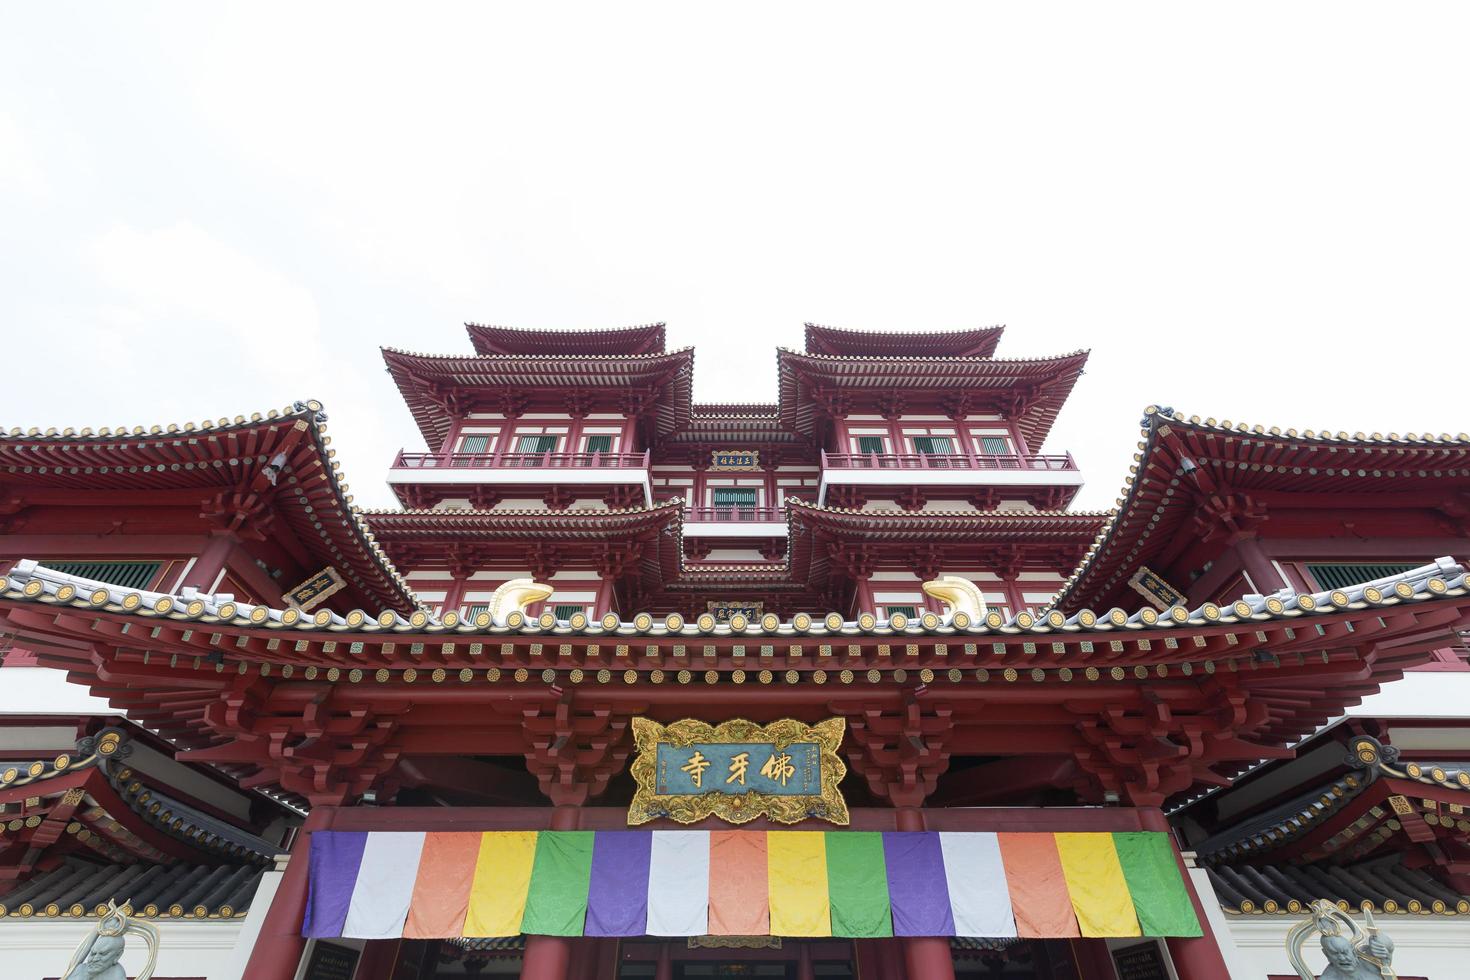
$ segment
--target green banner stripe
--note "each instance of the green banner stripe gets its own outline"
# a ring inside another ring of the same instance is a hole
[[[558,936],[582,936],[589,888],[594,835],[592,831],[568,831],[564,832],[541,832],[538,837],[528,896],[521,928],[523,933]]]
[[[848,938],[881,938],[893,936],[883,841],[881,832],[826,832],[826,847],[832,936]]]
[[[1188,890],[1182,878],[1168,834],[1158,832],[1114,832],[1114,843],[1144,936],[1165,937],[1200,937],[1202,933]]]

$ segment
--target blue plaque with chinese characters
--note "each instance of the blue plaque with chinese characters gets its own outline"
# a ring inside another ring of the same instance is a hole
[[[787,825],[809,819],[820,819],[843,825],[848,823],[847,807],[837,787],[847,770],[837,753],[845,728],[845,720],[833,717],[814,726],[787,718],[764,726],[745,720],[731,720],[716,726],[689,718],[666,726],[645,718],[634,718],[633,729],[638,752],[631,771],[638,787],[628,812],[628,822],[634,825],[661,818],[690,824],[714,815],[731,823],[743,823],[762,816]]]
[[[715,792],[734,796],[753,790],[768,794],[796,796],[820,794],[821,786],[821,747],[815,742],[799,742],[780,747],[773,742],[727,743],[696,742],[686,747],[660,741],[657,746],[656,794],[661,796]]]

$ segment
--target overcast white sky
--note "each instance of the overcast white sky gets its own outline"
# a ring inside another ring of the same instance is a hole
[[[605,327],[666,320],[672,345],[696,345],[696,400],[774,401],[774,346],[800,346],[804,320],[855,328],[936,329],[1007,323],[1004,356],[1092,349],[1092,362],[1046,448],[1074,451],[1090,477],[1079,505],[1109,507],[1124,477],[1145,404],[1268,425],[1374,431],[1470,431],[1466,385],[1470,175],[1470,4],[929,4],[431,4],[50,4],[0,8],[0,425],[101,425],[185,422],[321,398],[359,503],[389,504],[383,473],[397,448],[422,445],[380,362],[379,344],[435,352],[468,351],[463,320],[531,327]]]

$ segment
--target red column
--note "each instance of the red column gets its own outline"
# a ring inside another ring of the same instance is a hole
[[[307,895],[309,862],[309,834],[304,829],[297,833],[283,878],[274,896],[254,946],[244,974],[254,980],[293,980],[299,966],[305,943],[301,930]],[[313,814],[321,813],[325,817],[325,808],[318,808]]]
[[[1166,940],[1168,950],[1179,980],[1231,980],[1224,958],[1182,856],[1175,845],[1174,851],[1178,868],[1188,892],[1203,933],[1200,938],[1187,938],[1173,937]],[[1168,822],[1161,810],[1155,807],[1139,808],[1140,821],[1143,830],[1170,832]]]
[[[797,980],[815,980],[810,944],[803,942],[798,947],[798,959]]]
[[[521,975],[522,980],[567,980],[571,953],[571,940],[565,937],[533,935],[526,937],[526,944]],[[575,830],[578,824],[579,811],[576,806],[560,805],[554,808],[550,830]]]
[[[1254,536],[1240,538],[1235,545],[1242,567],[1257,590],[1262,593],[1270,593],[1286,586],[1286,583],[1262,548],[1258,540]]]
[[[954,980],[953,955],[949,938],[940,937],[906,937],[902,939],[906,969],[909,980]],[[921,831],[925,829],[922,811],[916,808],[902,807],[896,811],[895,829],[901,831]]]
[[[373,940],[366,942],[356,971],[353,975],[353,980],[391,980],[402,944],[402,939],[396,940]]]
[[[211,538],[198,555],[194,564],[180,581],[176,587],[164,582],[159,589],[165,591],[172,587],[176,593],[186,586],[196,588],[202,591],[211,590],[219,573],[225,569],[227,560],[234,545],[233,538],[225,533]]]
[[[666,941],[660,944],[656,970],[654,980],[673,980],[672,957],[672,946],[670,942]]]

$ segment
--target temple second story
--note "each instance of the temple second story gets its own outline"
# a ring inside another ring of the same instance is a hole
[[[867,333],[807,325],[805,352],[778,350],[778,401],[770,404],[697,404],[691,398],[694,350],[665,351],[663,325],[600,331],[528,331],[470,325],[475,354],[443,356],[385,350],[387,365],[424,437],[428,452],[404,450],[394,462],[389,479],[402,504],[411,508],[592,509],[646,506],[678,497],[686,508],[686,537],[753,539],[743,551],[775,552],[788,497],[856,510],[948,511],[1053,510],[1067,506],[1081,485],[1081,474],[1068,453],[1042,453],[1043,442],[1086,361],[1085,351],[1054,358],[1007,360],[993,357],[1001,328],[931,333]],[[718,524],[709,534],[696,526]]]

